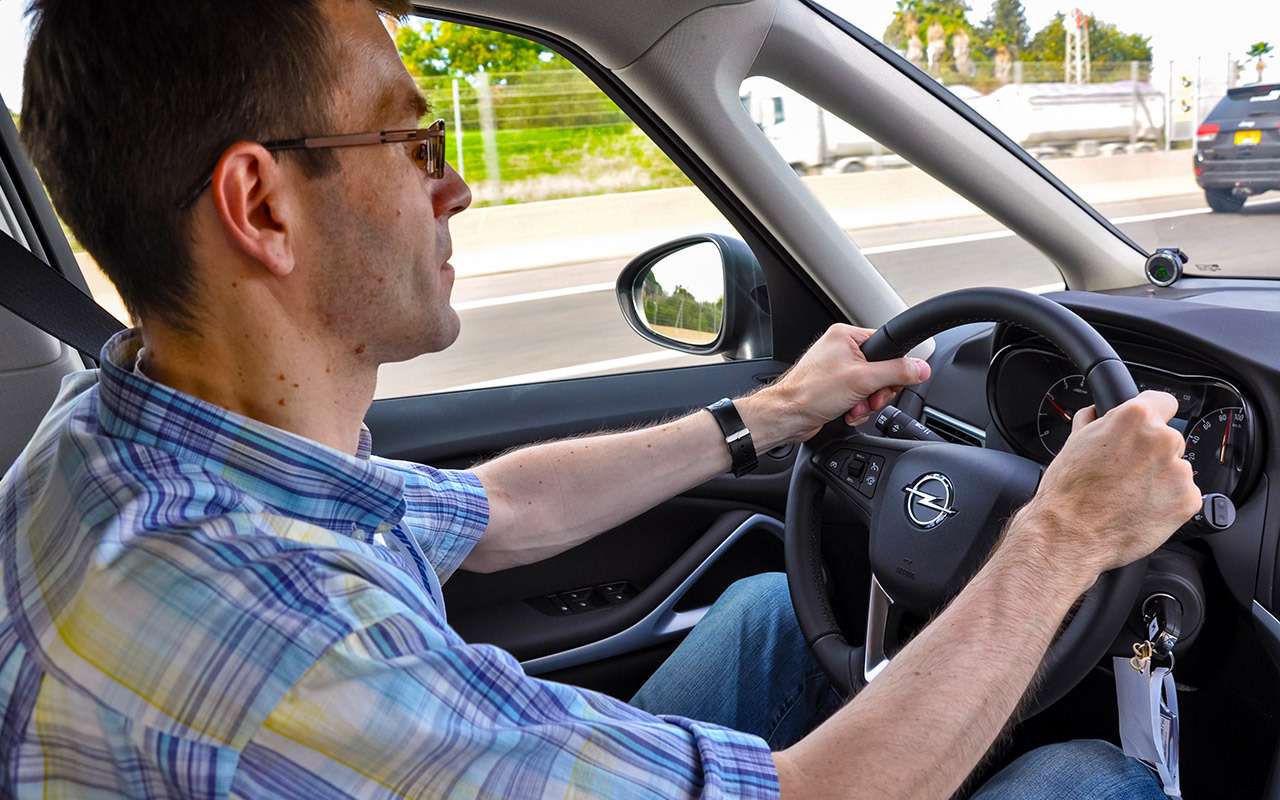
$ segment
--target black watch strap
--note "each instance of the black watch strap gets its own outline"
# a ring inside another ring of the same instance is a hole
[[[716,421],[722,432],[731,457],[733,474],[738,477],[753,471],[758,464],[755,446],[750,432],[745,424],[731,399],[725,398],[706,407]]]

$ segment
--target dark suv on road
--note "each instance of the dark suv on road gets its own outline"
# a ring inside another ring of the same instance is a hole
[[[1194,169],[1197,183],[1204,189],[1208,205],[1216,212],[1240,211],[1247,197],[1280,188],[1280,83],[1250,85],[1229,89],[1227,95],[1214,107],[1196,133],[1198,148],[1194,158]]]

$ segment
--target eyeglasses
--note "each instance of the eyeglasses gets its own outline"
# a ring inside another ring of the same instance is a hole
[[[263,142],[262,146],[269,151],[276,152],[290,150],[310,150],[388,144],[412,144],[411,155],[416,165],[429,177],[437,180],[443,178],[445,163],[445,120],[439,118],[427,128],[394,130],[277,140]],[[198,199],[212,184],[212,169],[210,175],[179,206],[180,211],[192,207]]]

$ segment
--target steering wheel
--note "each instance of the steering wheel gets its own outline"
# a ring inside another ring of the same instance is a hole
[[[838,689],[850,697],[885,669],[900,635],[902,611],[925,620],[949,601],[978,570],[995,544],[1005,521],[1034,494],[1043,471],[1042,465],[1010,453],[956,444],[902,440],[862,433],[836,419],[800,448],[789,489],[785,529],[785,554],[790,591],[798,621],[812,652]],[[988,321],[1014,324],[1044,337],[1064,353],[1084,377],[1100,415],[1138,394],[1134,379],[1114,350],[1090,325],[1065,307],[1037,295],[1013,290],[984,288],[955,291],[918,304],[889,321],[864,343],[862,350],[870,361],[899,357],[927,338],[961,324]],[[1105,655],[1136,600],[1146,568],[1145,559],[1101,575],[1045,655],[1042,666],[1043,683],[1024,713],[1030,717],[1062,697]],[[869,523],[870,596],[864,644],[852,646],[838,623],[826,587],[827,568],[822,553],[822,503],[828,489]],[[992,643],[994,658],[1000,643]]]

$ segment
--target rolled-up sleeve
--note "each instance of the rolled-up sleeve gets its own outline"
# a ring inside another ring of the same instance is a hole
[[[406,475],[405,493],[406,509],[404,519],[433,567],[441,583],[445,582],[473,550],[488,526],[490,508],[487,494],[480,480],[473,472],[462,470],[440,470],[428,466],[395,461]]]
[[[242,796],[372,797],[652,797],[761,798],[779,795],[777,776],[768,744],[756,737],[714,725],[676,717],[656,717],[603,694],[527,677],[512,656],[492,646],[466,644],[446,628],[438,628],[374,586],[353,579],[343,595],[362,622],[336,642],[286,694],[242,753],[234,788]]]

